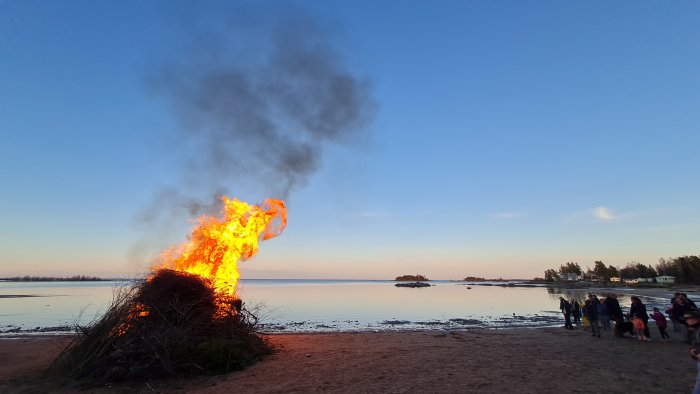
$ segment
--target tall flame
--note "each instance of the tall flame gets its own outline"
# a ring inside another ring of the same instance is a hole
[[[201,276],[212,281],[218,294],[235,297],[239,277],[238,262],[246,260],[257,253],[260,240],[265,240],[278,236],[286,227],[287,213],[284,201],[275,199],[267,199],[260,206],[247,204],[234,198],[233,200],[223,196],[223,215],[221,219],[206,215],[197,219],[197,223],[189,237],[190,241],[165,251],[161,268],[169,268]]]

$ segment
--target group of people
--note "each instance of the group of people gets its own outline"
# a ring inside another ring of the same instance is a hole
[[[606,330],[611,329],[610,320],[614,321],[614,336],[623,337],[628,331],[640,341],[650,341],[649,328],[648,323],[650,319],[654,320],[662,340],[669,341],[671,336],[666,332],[667,324],[666,314],[672,324],[673,332],[685,332],[685,342],[692,345],[690,355],[697,363],[698,372],[693,394],[700,394],[700,353],[696,347],[700,345],[700,311],[695,303],[683,293],[678,292],[673,295],[669,306],[664,310],[665,314],[655,306],[650,316],[643,302],[636,296],[630,296],[631,302],[628,313],[624,314],[615,294],[609,293],[601,300],[594,294],[589,293],[583,305],[573,298],[569,301],[560,296],[560,308],[564,316],[566,329],[574,329],[573,324],[583,324],[584,328],[590,330],[592,336],[600,337],[601,329]]]
[[[688,298],[685,293],[675,293],[671,300],[671,305],[667,310],[670,319],[672,323],[674,332],[681,332],[683,328],[686,333],[686,342],[691,343],[699,341],[693,337],[700,331],[700,312],[695,302]]]
[[[666,332],[667,324],[666,315],[655,306],[650,316],[646,307],[639,297],[634,296],[630,297],[631,303],[627,315],[623,312],[615,294],[611,293],[600,299],[595,294],[589,293],[582,306],[574,297],[570,301],[560,296],[560,309],[564,316],[566,329],[574,329],[574,325],[582,324],[585,329],[590,331],[592,336],[600,338],[602,330],[611,330],[611,320],[615,323],[613,329],[615,337],[623,337],[625,333],[630,333],[640,341],[650,341],[649,320],[654,320],[662,340],[670,341],[670,335]],[[692,321],[688,314],[697,309],[695,305],[685,294],[676,293],[671,301],[671,305],[665,310],[673,324],[674,331],[679,332],[684,324],[688,333],[688,342],[690,342],[694,323],[700,324],[700,318],[696,322]]]

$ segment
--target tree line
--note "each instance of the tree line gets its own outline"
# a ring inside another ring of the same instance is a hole
[[[655,270],[661,275],[675,276],[677,283],[700,284],[700,255],[698,256],[685,256],[665,259],[660,258]]]
[[[658,264],[654,267],[636,262],[630,262],[625,267],[621,268],[611,265],[606,266],[602,261],[595,261],[592,271],[595,276],[601,280],[608,281],[614,277],[625,279],[642,278],[651,278],[662,275],[673,276],[676,283],[691,284],[700,284],[700,256],[684,256],[673,258],[660,258]],[[568,262],[559,266],[559,269],[547,269],[544,273],[544,281],[557,281],[564,280],[572,276],[577,278],[581,277],[584,273],[579,264],[575,262]]]
[[[107,281],[111,279],[100,278],[100,277],[80,275],[75,275],[68,277],[58,277],[36,276],[21,276],[1,278],[1,280],[7,281],[22,282],[38,282],[61,281]]]

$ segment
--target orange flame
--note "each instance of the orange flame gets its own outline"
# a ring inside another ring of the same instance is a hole
[[[283,200],[267,199],[259,206],[253,205],[223,196],[222,200],[224,204],[222,219],[206,215],[197,219],[197,224],[189,237],[190,241],[165,251],[162,256],[163,262],[160,268],[169,268],[201,276],[212,281],[216,291],[221,295],[235,297],[239,277],[238,262],[244,261],[257,253],[260,240],[267,240],[281,234],[287,224],[287,212]]]

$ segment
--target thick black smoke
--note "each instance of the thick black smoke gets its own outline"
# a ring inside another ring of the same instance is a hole
[[[195,45],[199,54],[166,69],[158,83],[158,91],[172,106],[186,132],[180,143],[193,147],[183,158],[188,176],[196,178],[202,188],[210,190],[235,189],[245,185],[262,186],[272,197],[287,198],[295,190],[305,185],[320,166],[324,147],[329,144],[351,142],[361,136],[374,111],[369,82],[353,74],[343,63],[328,34],[309,15],[303,15],[297,11],[284,15],[278,14],[259,24],[236,19],[217,32],[206,34]],[[251,35],[250,26],[255,26]],[[248,39],[248,43],[238,42]]]

